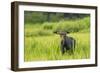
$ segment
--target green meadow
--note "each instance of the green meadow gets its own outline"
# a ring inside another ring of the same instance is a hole
[[[24,28],[25,28],[24,34],[25,33],[24,37],[25,39],[25,49],[24,60],[27,61],[39,61],[56,60],[62,60],[79,59],[86,59],[90,58],[90,31],[89,26],[90,28],[90,21],[89,23],[90,18],[89,17],[85,17],[85,18],[74,20],[62,20],[58,22],[46,22],[38,24],[37,23],[35,24],[26,23]],[[71,32],[67,35],[73,37],[76,41],[76,45],[74,51],[74,53],[73,54],[69,54],[69,51],[67,52],[63,55],[61,54],[60,41],[60,36],[56,34],[55,34],[52,32],[56,30],[62,30]]]

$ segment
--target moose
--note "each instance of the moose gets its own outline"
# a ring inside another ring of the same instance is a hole
[[[70,53],[73,53],[75,46],[76,41],[73,37],[69,37],[68,34],[69,32],[60,31],[56,31],[53,33],[59,34],[61,39],[61,53],[63,54],[68,51],[70,51]]]

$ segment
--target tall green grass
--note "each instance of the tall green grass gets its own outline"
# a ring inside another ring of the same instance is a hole
[[[69,35],[70,36],[71,36],[75,38],[77,43],[76,42],[76,47],[74,51],[74,54],[70,55],[71,54],[67,53],[64,55],[61,54],[60,43],[60,37],[58,35],[46,36],[30,37],[24,37],[28,39],[25,39],[25,61],[29,61],[40,60],[56,60],[71,59],[86,59],[90,57],[90,47],[89,42],[90,44],[89,35],[88,33],[74,33]],[[85,36],[85,40],[84,38]]]

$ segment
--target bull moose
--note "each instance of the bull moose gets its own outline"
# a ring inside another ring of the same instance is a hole
[[[69,52],[73,53],[75,46],[76,41],[73,37],[69,37],[67,34],[70,32],[59,31],[55,31],[54,33],[59,34],[61,39],[61,51],[63,55],[66,51],[71,51]]]

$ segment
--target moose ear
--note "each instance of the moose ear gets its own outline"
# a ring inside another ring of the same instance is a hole
[[[71,32],[68,31],[65,33],[69,34]]]
[[[52,32],[57,34],[57,31],[54,31]]]

